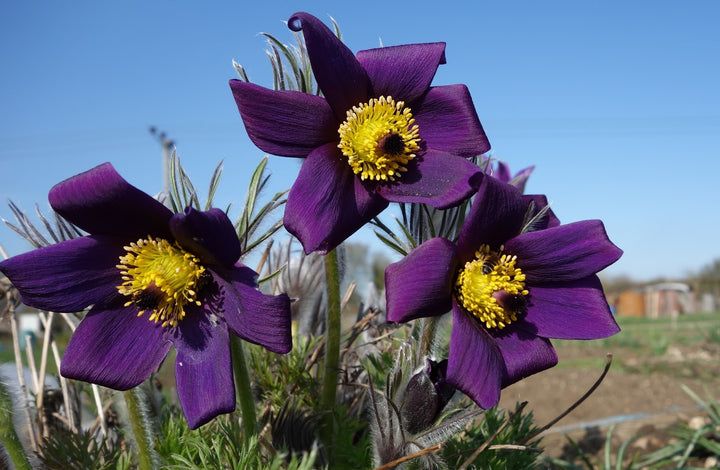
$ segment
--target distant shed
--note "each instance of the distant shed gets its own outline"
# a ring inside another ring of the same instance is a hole
[[[636,289],[624,291],[618,294],[613,304],[616,314],[620,316],[656,318],[677,316],[682,313],[694,313],[695,309],[695,301],[692,290],[688,284],[677,282],[662,282]]]

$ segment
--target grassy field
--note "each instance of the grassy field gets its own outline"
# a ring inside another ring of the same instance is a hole
[[[622,331],[613,337],[590,341],[553,341],[560,360],[556,367],[530,377],[502,392],[510,404],[517,399],[528,400],[539,423],[550,420],[586,391],[598,376],[606,362],[605,355],[610,352],[613,356],[611,369],[599,387],[587,400],[560,423],[573,430],[572,439],[583,444],[583,449],[596,464],[565,467],[570,468],[604,468],[598,463],[604,459],[606,435],[610,430],[608,422],[617,422],[610,447],[615,454],[626,441],[633,440],[628,449],[628,455],[647,456],[654,451],[679,442],[678,437],[692,419],[708,422],[707,416],[685,390],[689,389],[708,403],[715,403],[720,397],[720,313],[681,316],[675,319],[618,318]],[[567,438],[561,434],[550,434],[545,440],[547,454],[567,457],[577,453],[569,448]],[[700,468],[709,455],[686,447],[677,452],[695,456]],[[702,428],[712,441],[717,432],[709,425]],[[668,462],[656,468],[677,468],[677,463]]]
[[[557,348],[569,347],[586,348],[598,350],[619,351],[635,353],[640,355],[657,357],[666,354],[670,348],[676,347],[687,348],[697,347],[701,350],[720,346],[720,313],[684,315],[675,319],[667,318],[652,319],[631,317],[621,317],[617,319],[622,331],[609,338],[590,341],[552,341]]]

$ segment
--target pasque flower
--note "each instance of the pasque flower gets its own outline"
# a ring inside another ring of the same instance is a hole
[[[499,180],[513,185],[522,193],[524,193],[526,183],[534,168],[534,166],[527,167],[513,175],[510,170],[508,163],[498,160],[495,166],[489,157],[482,157],[481,166],[485,169],[488,174]]]
[[[315,78],[323,97],[296,91],[275,91],[238,80],[230,80],[230,86],[250,138],[262,151],[281,156],[306,158],[288,197],[284,219],[285,227],[301,241],[306,252],[328,252],[386,208],[389,201],[427,203],[439,208],[452,207],[475,192],[479,168],[466,159],[488,151],[490,146],[477,116],[468,90],[464,85],[430,86],[438,65],[445,63],[445,43],[403,45],[360,51],[355,55],[318,19],[306,13],[296,13],[288,21],[293,31],[302,31]]]
[[[447,370],[447,382],[467,394],[483,408],[493,407],[498,402],[501,388],[557,364],[557,356],[548,338],[569,339],[595,339],[609,336],[620,331],[610,311],[596,273],[620,258],[622,252],[608,240],[602,221],[588,220],[561,226],[542,196],[524,196],[515,188],[492,177],[484,177],[456,244],[444,238],[434,238],[417,247],[404,258],[386,268],[387,320],[394,322],[404,322],[420,317],[437,316],[452,310],[453,320]]]
[[[235,394],[230,353],[230,333],[280,354],[291,349],[289,299],[286,295],[268,296],[257,290],[256,273],[238,262],[240,245],[233,226],[223,211],[217,209],[201,212],[189,207],[177,215],[126,181],[107,163],[62,182],[51,189],[49,199],[54,210],[90,235],[38,249],[0,262],[0,269],[16,286],[23,302],[36,308],[60,312],[76,312],[91,307],[72,336],[61,363],[61,374],[66,377],[98,384],[118,390],[127,390],[147,379],[174,345],[177,352],[175,365],[178,395],[189,426],[195,428],[235,407]]]

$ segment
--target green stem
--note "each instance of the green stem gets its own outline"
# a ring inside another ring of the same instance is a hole
[[[420,358],[431,356],[435,339],[439,317],[428,317],[421,320]]]
[[[154,470],[151,447],[148,430],[148,425],[141,407],[141,390],[137,387],[126,391],[123,394],[125,399],[134,436],[138,455],[138,468],[141,470]]]
[[[0,382],[0,442],[5,448],[14,466],[18,470],[31,470],[31,466],[29,462],[28,458],[15,430],[12,419],[13,413],[13,403],[4,383]]]
[[[3,432],[0,437],[0,441],[5,448],[16,470],[32,470],[32,467],[14,429]]]
[[[332,250],[325,257],[325,266],[327,291],[326,343],[321,404],[321,409],[327,412],[325,431],[326,443],[332,435],[332,421],[336,398],[336,393],[338,378],[340,342],[341,333],[339,272],[338,267],[338,259],[336,250]]]
[[[251,384],[241,339],[231,335],[231,348],[233,369],[236,392],[236,396],[239,403],[242,414],[242,421],[247,440],[257,433],[257,424],[254,399],[252,395]]]

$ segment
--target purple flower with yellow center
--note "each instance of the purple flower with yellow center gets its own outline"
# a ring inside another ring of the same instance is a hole
[[[323,97],[297,91],[276,91],[238,80],[229,83],[249,136],[260,149],[273,155],[306,158],[288,197],[284,219],[285,228],[301,241],[306,252],[331,250],[388,206],[389,202],[427,203],[438,208],[452,207],[474,193],[480,169],[466,159],[488,151],[490,146],[477,116],[468,90],[464,85],[430,86],[438,66],[445,63],[445,43],[403,45],[360,51],[355,55],[318,19],[306,13],[296,13],[288,21],[293,31],[302,31],[315,78]]]
[[[230,333],[275,352],[286,353],[291,349],[290,299],[286,295],[268,296],[257,290],[256,273],[238,262],[241,250],[233,225],[223,211],[217,209],[201,212],[189,207],[183,213],[174,214],[159,202],[125,181],[108,162],[62,182],[51,189],[49,199],[54,210],[90,235],[38,249],[3,261],[0,269],[17,288],[24,303],[35,308],[59,312],[75,312],[90,308],[72,336],[62,359],[61,374],[66,377],[97,384],[118,390],[127,390],[140,384],[156,370],[172,346],[178,351],[175,365],[178,396],[189,426],[195,429],[220,414],[235,410],[235,395],[230,350]]]
[[[470,397],[485,410],[498,403],[501,388],[557,364],[557,357],[549,339],[597,339],[615,334],[620,330],[612,316],[596,273],[619,259],[622,251],[610,242],[601,221],[591,220],[562,225],[548,208],[545,196],[524,196],[514,187],[491,177],[484,177],[456,244],[444,238],[434,238],[417,247],[404,258],[386,268],[387,321],[404,322],[421,317],[438,316],[452,310],[453,320],[447,371],[447,382]]]

